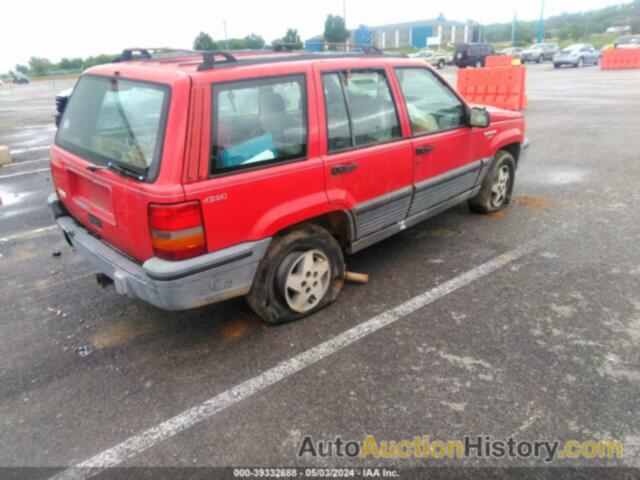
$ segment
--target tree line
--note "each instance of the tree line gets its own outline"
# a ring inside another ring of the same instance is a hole
[[[192,45],[194,50],[235,50],[272,48],[283,43],[294,49],[302,49],[304,45],[297,29],[289,28],[283,36],[268,43],[259,35],[253,33],[242,38],[219,39],[215,41],[207,32],[199,32]],[[120,54],[102,54],[85,58],[77,57],[70,58],[66,57],[55,63],[44,57],[31,57],[27,64],[17,64],[15,70],[26,75],[35,76],[45,76],[53,73],[78,72],[97,65],[113,62]],[[325,21],[323,36],[326,41],[332,43],[343,43],[349,39],[350,33],[347,29],[343,18],[339,16],[328,15]]]
[[[252,34],[242,38],[234,38],[223,40],[214,40],[210,35],[205,32],[200,32],[194,41],[193,46],[194,50],[222,50],[262,49],[268,47],[274,47],[280,44],[284,44],[294,49],[302,49],[304,45],[301,39],[297,29],[289,28],[283,37],[273,40],[269,45],[260,35]],[[343,18],[336,15],[327,15],[325,22],[323,36],[326,41],[332,43],[345,43],[349,38],[351,33],[347,29]]]
[[[58,72],[77,72],[91,67],[97,65],[112,62],[119,55],[115,54],[103,54],[96,56],[91,56],[83,59],[79,57],[71,58],[62,58],[59,62],[55,63],[46,58],[40,57],[31,57],[27,64],[17,64],[15,70],[26,75],[37,76],[43,76]]]
[[[614,26],[630,26],[633,33],[640,33],[640,0],[636,0],[632,3],[615,5],[596,10],[577,13],[564,13],[560,15],[548,17],[545,21],[545,38],[557,38],[561,40],[571,39],[577,42],[588,39],[589,35],[604,33],[607,28]],[[512,22],[506,22],[487,25],[483,27],[483,39],[488,42],[505,42],[511,40]],[[518,21],[516,25],[516,44],[522,46],[533,42],[537,38],[538,20],[532,21]]]

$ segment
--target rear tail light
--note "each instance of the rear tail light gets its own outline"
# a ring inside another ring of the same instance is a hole
[[[150,232],[154,254],[160,258],[174,261],[187,259],[203,254],[207,252],[200,204],[196,201],[168,205],[156,204],[149,204],[149,218]]]

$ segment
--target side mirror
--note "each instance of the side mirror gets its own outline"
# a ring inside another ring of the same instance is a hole
[[[472,107],[470,111],[469,120],[469,125],[472,127],[485,128],[490,125],[490,115],[488,111],[484,108]]]

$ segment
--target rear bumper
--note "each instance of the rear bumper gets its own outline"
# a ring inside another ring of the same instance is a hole
[[[97,269],[113,280],[117,292],[124,295],[141,299],[162,309],[175,311],[190,309],[246,294],[250,290],[256,270],[270,243],[270,238],[254,242],[249,242],[187,260],[172,262],[154,257],[141,264],[132,260],[123,254],[115,250],[77,223],[64,209],[54,193],[48,199],[56,222],[73,248],[77,251]]]

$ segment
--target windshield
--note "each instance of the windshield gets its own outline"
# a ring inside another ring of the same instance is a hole
[[[92,76],[84,76],[79,81],[75,88],[64,113],[56,139],[56,144],[87,159],[103,163],[114,162],[143,175],[156,170],[161,149],[168,98],[168,87],[138,81]]]

